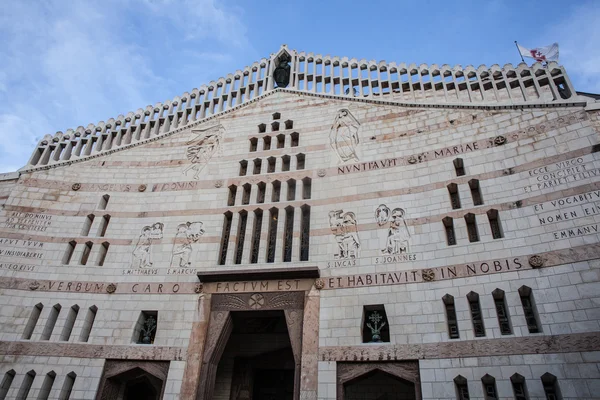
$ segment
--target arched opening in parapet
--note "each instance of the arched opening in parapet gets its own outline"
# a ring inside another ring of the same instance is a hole
[[[415,388],[415,384],[386,372],[376,369],[343,384],[344,386],[344,400],[416,400]]]

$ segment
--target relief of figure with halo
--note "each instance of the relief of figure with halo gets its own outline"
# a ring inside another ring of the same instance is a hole
[[[409,244],[411,236],[404,218],[405,214],[405,210],[401,208],[396,208],[390,211],[390,209],[384,204],[380,204],[375,211],[375,219],[379,226],[383,226],[389,223],[388,232],[385,243],[384,249],[380,250],[384,254],[392,254],[409,253]]]

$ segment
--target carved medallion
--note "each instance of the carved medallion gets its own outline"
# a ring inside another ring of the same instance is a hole
[[[502,145],[506,143],[506,138],[503,136],[501,135],[494,138],[494,145],[498,146]]]
[[[223,180],[217,180],[214,185],[216,189],[217,188],[221,188],[222,187],[224,183]]]
[[[40,283],[38,281],[34,281],[29,283],[29,289],[33,291],[38,289],[40,287]]]
[[[422,273],[422,276],[423,280],[429,282],[434,280],[435,278],[435,272],[431,269],[423,269],[421,275]]]
[[[418,161],[416,157],[412,156],[410,156],[407,161],[408,161],[409,164],[414,164],[418,162],[416,161]]]
[[[112,283],[108,285],[107,284],[106,291],[107,293],[111,294],[115,292],[117,287],[116,286],[116,285]]]
[[[317,174],[319,177],[323,177],[326,176],[326,170],[324,169],[319,169],[317,173]]]
[[[316,289],[318,290],[322,290],[324,288],[325,284],[325,282],[321,279],[316,279],[314,284]]]
[[[142,185],[139,185],[138,190],[140,192],[144,192],[147,188],[148,187],[144,184],[140,184]]]
[[[248,304],[251,309],[261,309],[263,306],[265,302],[264,296],[260,293],[256,293],[251,295],[249,301],[248,299]]]
[[[538,268],[543,266],[544,265],[544,261],[542,257],[538,255],[534,255],[529,258],[529,264],[534,268]]]
[[[196,284],[194,289],[195,293],[199,294],[202,293],[203,289],[203,284],[201,283],[197,283],[199,284]]]
[[[81,187],[81,184],[79,183],[74,183],[72,186],[72,190],[74,191],[78,191]]]

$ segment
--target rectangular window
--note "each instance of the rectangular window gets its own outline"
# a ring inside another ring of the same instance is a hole
[[[98,232],[98,236],[100,237],[104,237],[106,233],[111,217],[109,214],[103,216]]]
[[[280,200],[281,183],[278,181],[274,181],[272,184],[273,188],[272,193],[272,202],[279,202]]]
[[[285,212],[286,218],[284,227],[284,231],[283,262],[292,262],[293,237],[294,213],[294,207],[286,207]]]
[[[240,161],[240,165],[239,176],[245,176],[247,173],[247,161],[243,160],[244,161]]]
[[[5,400],[13,381],[16,374],[14,370],[12,369],[5,373],[2,381],[0,385],[0,400]]]
[[[39,303],[35,305],[31,313],[23,334],[22,339],[29,340],[31,339],[34,330],[36,326],[39,319],[40,314],[43,309],[43,304]]]
[[[81,266],[82,265],[86,265],[89,258],[89,256],[92,250],[93,244],[92,242],[87,242],[84,247],[80,261]]]
[[[235,259],[235,264],[241,264],[242,262],[243,251],[245,238],[246,229],[247,221],[247,211],[242,211],[239,215],[238,229],[237,236],[236,254]]]
[[[257,203],[261,204],[264,203],[265,199],[266,185],[264,182],[260,182],[257,186],[258,190],[257,195]]]
[[[495,378],[487,374],[482,377],[482,381],[484,392],[484,399],[487,400],[497,400],[498,396],[496,387]]]
[[[475,206],[482,205],[483,205],[483,201],[480,188],[479,182],[477,179],[473,179],[468,182],[471,192],[472,199]]]
[[[79,305],[75,305],[70,308],[61,333],[60,340],[63,341],[68,341],[70,337],[77,317],[79,309]]]
[[[508,309],[506,305],[506,300],[504,291],[499,289],[495,289],[492,294],[494,301],[498,319],[500,331],[502,335],[508,335],[512,334],[512,330],[509,318]]]
[[[446,294],[442,299],[445,306],[448,328],[449,339],[459,339],[459,332],[456,313],[455,305],[454,301],[454,297],[448,294]]]
[[[158,315],[157,311],[142,311],[139,317],[136,325],[134,329],[134,342],[140,344],[153,344],[155,339],[157,328]]]
[[[251,263],[258,263],[260,244],[263,213],[262,210],[257,210],[254,212],[255,214],[253,232],[252,240]]]
[[[302,213],[301,219],[300,246],[300,261],[308,261],[309,257],[309,248],[310,226],[310,206],[306,205],[301,207]]]
[[[460,375],[458,375],[454,380],[456,392],[457,394],[457,400],[468,400],[470,399],[467,381],[467,379]]]
[[[229,188],[229,192],[227,205],[230,206],[234,206],[235,204],[235,200],[237,192],[237,186],[233,185],[232,184]]]
[[[59,395],[59,400],[69,400],[71,395],[72,391],[75,381],[77,375],[74,372],[70,372],[66,377],[63,386]]]
[[[453,161],[453,162],[455,169],[456,174],[457,176],[461,176],[465,175],[465,172],[463,160],[460,158],[458,158]]]
[[[450,217],[446,217],[442,220],[445,230],[445,232],[448,246],[449,245],[456,245],[456,238],[453,223],[453,219]]]
[[[262,161],[261,159],[255,159],[254,161],[254,165],[253,174],[256,175],[261,173]]]
[[[242,205],[246,205],[249,204],[250,200],[251,190],[251,185],[249,184],[244,184],[243,186],[242,201]]]
[[[311,199],[311,178],[307,178],[309,177],[302,179],[303,183],[303,194],[302,198],[305,199]]]
[[[296,156],[297,160],[296,170],[301,170],[305,169],[305,155],[303,154],[299,154]]]
[[[479,241],[479,237],[477,227],[475,214],[469,213],[464,216],[466,222],[469,240],[471,242],[477,242]]]
[[[296,181],[293,179],[291,179],[287,181],[287,201],[293,201],[295,200],[296,190]]]
[[[498,239],[503,238],[503,234],[501,225],[499,220],[498,211],[494,209],[490,209],[487,213],[490,225],[491,232],[494,239]]]

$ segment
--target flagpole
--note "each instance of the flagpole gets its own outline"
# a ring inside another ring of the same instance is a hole
[[[520,56],[523,63],[525,63],[524,59],[522,55],[518,46],[517,41],[514,41],[516,47],[518,51]]]

